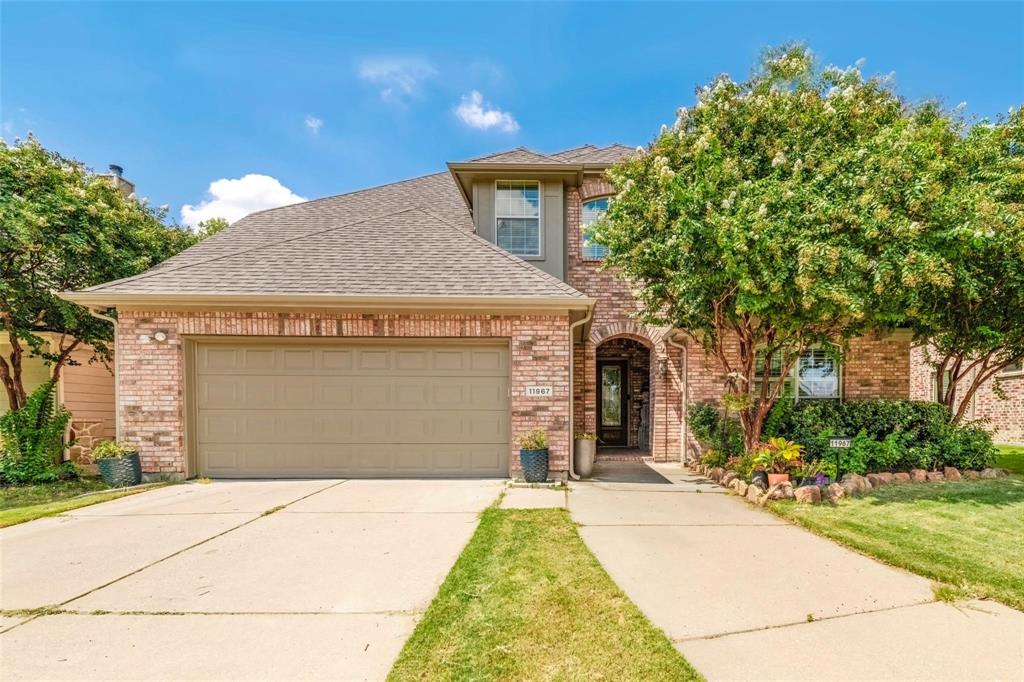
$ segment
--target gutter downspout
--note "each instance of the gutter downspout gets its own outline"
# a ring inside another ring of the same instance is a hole
[[[97,312],[97,309],[90,307],[86,307],[87,312],[92,316],[98,319],[111,323],[113,327],[114,365],[114,396],[115,408],[114,412],[115,430],[115,438],[116,442],[121,442],[121,421],[120,416],[119,389],[120,373],[119,369],[120,353],[118,347],[118,327],[116,319],[104,314]]]
[[[686,466],[688,451],[688,441],[687,437],[688,423],[687,413],[686,409],[687,405],[688,382],[687,378],[688,372],[688,360],[687,347],[673,339],[670,334],[665,336],[666,343],[681,350],[681,359],[680,395],[681,403],[680,446],[680,466]]]
[[[586,316],[570,325],[568,334],[570,354],[569,359],[569,441],[568,475],[575,481],[581,480],[574,470],[574,451],[575,447],[574,428],[574,397],[574,372],[575,368],[574,345],[574,333],[576,328],[590,322],[593,316],[593,306],[587,310]]]

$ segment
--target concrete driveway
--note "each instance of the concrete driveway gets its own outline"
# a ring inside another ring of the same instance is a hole
[[[496,480],[297,480],[190,483],[151,491],[0,531],[0,629],[0,679],[130,679],[135,680],[382,679],[477,525],[477,513],[495,500],[504,483]],[[38,616],[45,606],[58,612]]]
[[[880,563],[792,525],[727,493],[706,479],[671,465],[605,464],[594,482],[574,484],[568,497],[570,513],[581,526],[581,536],[619,586],[709,680],[969,680],[1024,679],[1024,614],[995,602],[972,601],[956,605],[934,601],[929,580]]]

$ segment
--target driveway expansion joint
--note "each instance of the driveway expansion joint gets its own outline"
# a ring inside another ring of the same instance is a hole
[[[260,520],[269,514],[265,512],[233,512],[243,514],[254,514],[252,518],[167,555],[146,564],[114,579],[54,605],[57,610],[70,603],[99,591],[161,563]],[[348,478],[333,483],[279,506],[275,511],[304,500],[312,496],[348,482]],[[46,615],[52,615],[52,611],[34,615],[21,622],[3,630],[0,634],[4,634]]]
[[[813,620],[795,621],[719,633],[670,639],[675,645],[688,642],[719,639],[731,636],[771,630],[784,629],[799,626],[809,626],[818,623],[877,613],[882,613],[915,607],[935,603],[942,603],[933,600],[921,600],[885,607],[819,617],[815,616]]]

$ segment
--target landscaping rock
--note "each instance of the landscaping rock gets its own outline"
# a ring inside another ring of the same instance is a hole
[[[745,496],[748,501],[752,503],[759,503],[763,491],[756,485],[752,484],[749,485]]]
[[[925,482],[927,479],[927,474],[928,472],[922,469],[912,469],[909,473],[911,481],[916,483]]]
[[[944,467],[943,473],[945,480],[950,481],[958,481],[962,478],[961,474],[957,468],[953,467]]]
[[[905,485],[911,483],[912,481],[910,474],[903,472],[898,472],[893,474],[893,484],[898,485]]]
[[[941,482],[945,480],[944,473],[936,471],[934,472],[929,472],[925,475],[928,482]]]
[[[847,496],[853,496],[865,493],[872,489],[872,484],[864,477],[853,473],[849,473],[844,475],[840,483],[844,490]]]
[[[832,483],[825,488],[824,493],[824,498],[829,502],[834,504],[845,496],[845,490],[842,485],[836,483]]]
[[[747,483],[741,479],[737,479],[733,481],[733,488],[737,494],[741,496],[745,496],[749,487]]]
[[[821,500],[821,491],[819,487],[815,485],[807,485],[794,489],[794,497],[797,502],[811,504],[818,504]]]
[[[707,475],[712,481],[719,482],[724,474],[724,469],[720,467],[714,467],[708,471]]]
[[[759,504],[763,504],[769,500],[790,500],[795,498],[792,482],[784,481],[770,487],[766,494],[759,500]]]
[[[893,483],[893,475],[890,473],[872,473],[865,476],[872,487],[877,487]]]
[[[978,480],[980,477],[980,472],[976,470],[966,470],[962,472],[962,478],[968,480]]]
[[[726,471],[722,477],[719,483],[723,486],[728,487],[735,480],[739,478],[739,474],[734,471]]]
[[[996,468],[984,468],[980,473],[980,479],[991,479],[1002,478],[1007,476],[1007,472],[1005,470]]]

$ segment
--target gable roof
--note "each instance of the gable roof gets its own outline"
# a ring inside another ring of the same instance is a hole
[[[626,158],[635,153],[635,149],[617,143],[602,147],[598,147],[588,144],[551,154],[550,157],[565,162],[589,164],[614,164]]]
[[[72,300],[98,306],[104,301],[139,301],[149,297],[176,297],[201,299],[275,297],[426,299],[434,297],[489,300],[496,299],[525,306],[541,301],[576,308],[589,306],[590,300],[570,286],[458,226],[421,208],[410,208],[351,222],[337,215],[320,229],[199,259],[183,259],[129,278],[103,284],[67,296]]]
[[[517,148],[472,159],[466,163],[487,163],[491,164],[500,163],[505,163],[516,164],[520,163],[531,164],[558,164],[559,161],[548,156],[523,147],[517,147]]]

